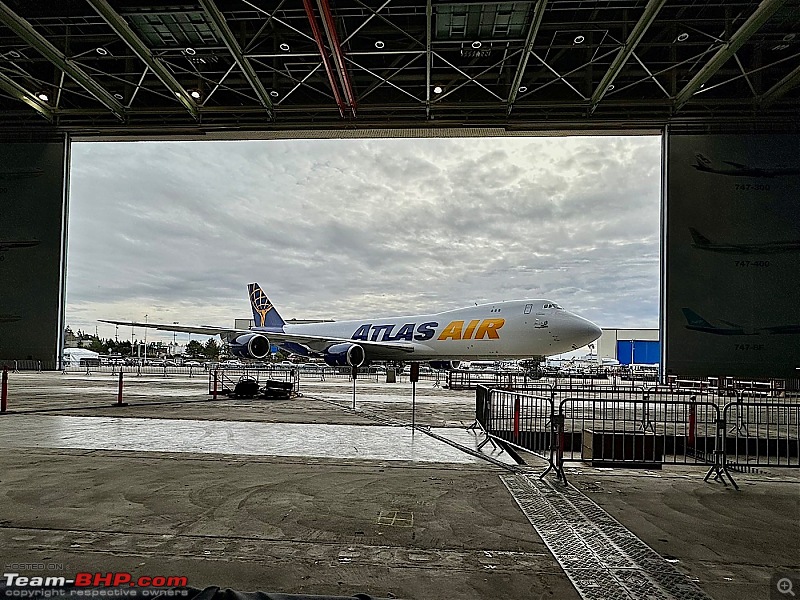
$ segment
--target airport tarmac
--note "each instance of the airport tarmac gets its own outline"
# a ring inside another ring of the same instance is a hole
[[[571,580],[591,572],[584,563],[568,577],[555,557],[561,535],[583,536],[606,520],[616,533],[660,554],[640,564],[623,564],[616,572],[642,578],[642,564],[679,581],[680,597],[770,598],[774,576],[800,571],[800,479],[796,470],[736,475],[742,491],[703,481],[704,469],[666,468],[661,471],[609,470],[578,466],[567,471],[574,488],[564,495],[549,475],[543,485],[536,477],[545,464],[527,455],[529,466],[512,473],[508,456],[486,446],[496,462],[483,461],[472,453],[479,438],[465,429],[474,419],[474,392],[442,390],[425,381],[417,384],[416,423],[430,427],[436,438],[397,424],[411,420],[410,385],[357,381],[357,411],[352,410],[352,384],[345,380],[301,381],[301,397],[286,400],[209,400],[204,377],[125,376],[125,407],[115,407],[117,380],[108,374],[78,375],[11,373],[8,414],[0,416],[0,554],[6,572],[17,565],[54,565],[59,573],[126,571],[138,575],[184,575],[192,587],[218,586],[240,590],[410,598],[581,598]],[[530,510],[537,496],[559,510],[538,525]],[[511,493],[516,487],[529,497],[527,505]],[[584,551],[602,560],[602,553],[587,543]],[[608,543],[608,532],[592,530]]]

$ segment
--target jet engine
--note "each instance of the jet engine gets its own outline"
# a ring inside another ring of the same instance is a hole
[[[230,351],[235,356],[240,358],[257,359],[262,359],[269,355],[270,351],[270,343],[268,339],[262,335],[255,333],[241,334],[228,342]]]
[[[341,343],[330,346],[325,352],[324,357],[325,363],[330,366],[343,366],[360,367],[365,361],[365,353],[362,347],[358,344],[346,343]]]
[[[430,367],[436,370],[441,370],[448,371],[458,369],[460,362],[459,360],[455,360],[451,361],[430,361],[429,363]]]

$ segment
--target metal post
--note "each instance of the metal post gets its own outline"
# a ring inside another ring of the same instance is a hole
[[[218,369],[214,369],[213,380],[213,388],[212,397],[213,399],[217,399],[218,391]]]
[[[515,442],[519,442],[520,417],[520,401],[519,397],[516,397],[514,403],[514,438]]]
[[[118,388],[117,403],[113,406],[118,406],[120,407],[129,405],[123,402],[123,370],[121,366],[119,373]]]
[[[2,391],[0,397],[0,412],[4,414],[7,410],[8,389],[8,368],[4,365],[2,376]]]
[[[355,412],[356,408],[356,383],[358,368],[354,366],[352,369],[351,373],[353,384],[353,401],[352,408]]]
[[[412,435],[415,428],[415,400],[416,382],[412,382]]]
[[[687,443],[689,448],[694,452],[695,446],[696,422],[696,403],[695,405],[696,396],[690,396],[691,403],[689,409],[689,425],[688,438]]]

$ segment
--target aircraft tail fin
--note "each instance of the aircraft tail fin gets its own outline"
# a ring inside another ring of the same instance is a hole
[[[695,154],[696,162],[696,166],[702,168],[711,168],[711,161],[703,154],[699,152]]]
[[[695,312],[688,308],[683,308],[682,310],[687,321],[690,326],[698,327],[711,328],[715,327],[712,325]]]
[[[285,322],[278,313],[258,283],[252,283],[247,285],[253,314],[255,327],[280,328],[284,327]]]
[[[693,239],[696,246],[708,246],[712,244],[711,240],[702,235],[699,231],[695,229],[690,227],[689,229]]]

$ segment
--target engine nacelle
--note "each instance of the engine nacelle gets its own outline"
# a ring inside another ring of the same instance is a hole
[[[358,344],[346,343],[341,343],[330,346],[326,351],[324,355],[324,360],[327,365],[332,366],[345,366],[358,367],[362,366],[365,361],[365,353],[362,347]]]
[[[255,333],[243,334],[228,342],[229,347],[231,354],[240,358],[255,359],[263,359],[269,355],[271,346],[269,340],[262,335]]]
[[[430,361],[429,363],[430,367],[436,370],[441,370],[448,371],[458,369],[461,361],[457,360],[451,361]]]

